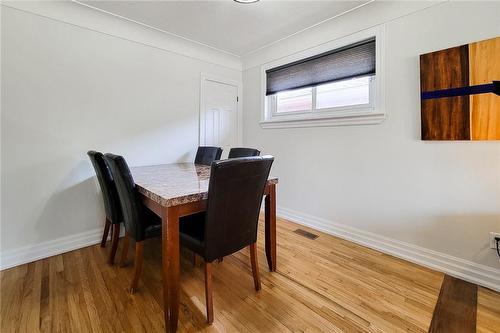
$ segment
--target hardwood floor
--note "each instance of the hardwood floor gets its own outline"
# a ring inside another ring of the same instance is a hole
[[[428,332],[443,279],[443,274],[280,219],[278,223],[278,264],[276,273],[269,273],[265,258],[263,224],[259,228],[258,254],[262,287],[259,293],[255,291],[248,248],[213,265],[213,282],[214,324],[207,327],[205,315],[204,271],[201,260],[194,268],[191,253],[183,251],[181,262],[181,302],[179,332],[236,332]],[[161,254],[159,240],[152,240],[145,243],[143,274],[135,294],[127,292],[133,275],[132,254],[128,259],[129,265],[123,268],[106,264],[111,244],[104,249],[97,245],[20,266],[1,272],[0,307],[0,332],[160,332],[164,330],[161,296]],[[500,332],[500,294],[484,288],[477,288],[477,332]],[[293,231],[299,228],[319,236],[315,240]]]
[[[500,294],[494,291],[485,288],[479,287],[478,290],[478,297],[477,320],[477,333],[494,333],[500,332]]]

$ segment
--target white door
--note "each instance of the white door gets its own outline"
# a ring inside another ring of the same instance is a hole
[[[227,157],[230,148],[239,146],[240,130],[240,123],[238,108],[238,87],[237,83],[224,82],[221,80],[216,80],[205,77],[202,77],[202,88],[200,120],[200,145],[205,146],[218,146],[223,148],[223,158]]]

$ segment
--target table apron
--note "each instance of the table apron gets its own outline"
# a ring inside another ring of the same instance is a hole
[[[207,207],[207,199],[203,200],[195,201],[176,206],[180,217],[204,211],[206,211]],[[162,217],[162,210],[164,207],[160,204],[143,194],[139,193],[142,199],[143,204],[149,209],[154,212],[157,216]],[[268,183],[265,187],[263,195],[265,196],[270,194],[271,189],[275,184]]]

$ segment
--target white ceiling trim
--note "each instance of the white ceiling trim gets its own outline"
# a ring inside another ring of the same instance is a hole
[[[377,0],[370,0],[368,1],[355,7],[333,16],[329,18],[323,20],[312,25],[295,32],[265,45],[246,53],[241,56],[242,57],[248,56],[261,50],[269,47],[282,41],[304,32],[310,29],[314,28],[331,20],[339,17],[359,9]]]
[[[240,71],[242,70],[242,63],[241,58],[192,41],[160,31],[151,28],[141,24],[130,24],[131,22],[115,15],[110,15],[73,1],[2,1],[0,5],[68,24],[92,31],[100,33],[158,49],[227,68]]]
[[[258,53],[263,50],[339,17],[357,10],[377,0],[369,0],[355,7],[328,18],[248,52],[241,56],[208,44],[137,21],[108,11],[77,0],[67,0],[63,1],[42,1],[38,2],[26,1],[3,1],[1,5],[21,10],[44,17],[127,40],[210,63],[242,71],[244,57]]]
[[[236,54],[230,52],[207,44],[202,42],[185,37],[171,32],[157,28],[152,26],[117,14],[95,7],[85,3],[83,3],[78,0],[70,0],[73,2],[91,9],[96,10],[109,15],[140,25],[145,27],[151,29],[167,34],[174,37],[178,38],[206,47],[213,49],[219,52],[224,53],[239,58],[240,56]],[[372,0],[370,1],[376,1]]]
[[[373,28],[419,11],[448,2],[449,0],[415,1],[409,1],[393,2],[376,0],[369,3],[374,5],[358,7],[355,16],[351,15],[343,15],[336,20],[331,20],[314,26],[299,33],[282,40],[271,47],[267,47],[246,56],[242,57],[243,65],[243,71],[269,63],[295,54],[299,54],[305,51],[364,30]]]
[[[185,37],[179,34],[155,27],[145,23],[102,9],[83,2],[80,0],[69,0],[75,3],[120,19],[137,24],[150,29],[193,43],[221,52],[240,59],[242,58],[258,52],[275,44],[314,28],[320,25],[339,17],[352,12],[372,3],[378,0],[365,0],[365,2],[357,6],[325,19],[299,30],[295,32],[247,52],[241,54],[237,54],[211,45],[191,38]]]

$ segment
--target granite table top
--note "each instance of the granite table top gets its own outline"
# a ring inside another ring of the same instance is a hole
[[[130,169],[135,182],[138,192],[164,207],[174,206],[207,199],[210,174],[210,166],[200,165],[192,163],[178,163],[174,164],[168,164],[134,167]],[[269,176],[268,184],[274,184],[278,183],[278,178]]]

